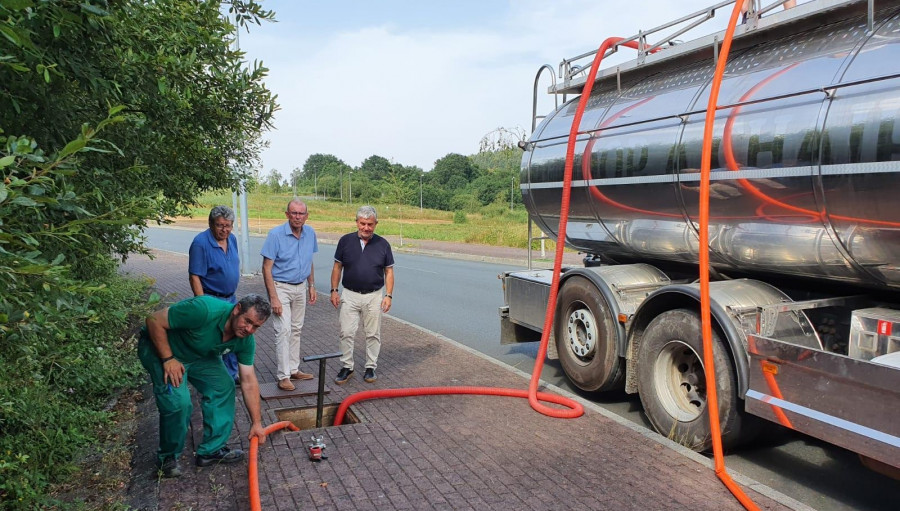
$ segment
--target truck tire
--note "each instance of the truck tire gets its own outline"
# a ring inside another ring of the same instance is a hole
[[[610,309],[594,284],[584,277],[575,276],[565,281],[559,295],[555,323],[555,335],[557,350],[562,368],[569,379],[576,387],[585,391],[607,391],[622,384],[624,373],[624,365],[617,352],[615,324]]]
[[[687,447],[699,452],[710,451],[712,443],[707,407],[706,383],[702,354],[702,341],[701,320],[698,313],[687,309],[678,309],[665,312],[653,319],[644,331],[638,351],[638,389],[645,413],[657,432]],[[752,430],[757,430],[758,422],[743,412],[737,393],[737,381],[733,365],[719,335],[713,330],[713,343],[720,425],[723,447],[730,448],[750,439]]]

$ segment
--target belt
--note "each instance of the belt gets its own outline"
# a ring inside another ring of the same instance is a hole
[[[303,284],[303,281],[294,283],[290,282],[276,281],[278,283],[295,286]]]
[[[346,289],[359,294],[369,294],[380,290],[381,288],[374,289],[368,290],[356,290],[345,286],[345,290]]]
[[[217,293],[206,289],[202,289],[205,295],[209,295],[215,297],[226,299],[232,297],[235,293],[229,294],[228,295]]]

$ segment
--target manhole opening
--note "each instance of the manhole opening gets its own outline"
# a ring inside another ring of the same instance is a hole
[[[314,405],[305,407],[278,409],[275,413],[279,421],[288,421],[292,423],[301,430],[316,429],[316,423],[317,407]],[[322,420],[322,427],[329,427],[334,425],[335,416],[340,404],[327,404],[323,405]],[[354,424],[362,422],[359,417],[355,414],[352,408],[348,408],[343,421],[341,425]]]

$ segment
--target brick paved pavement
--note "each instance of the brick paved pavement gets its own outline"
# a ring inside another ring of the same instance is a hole
[[[265,510],[445,509],[450,510],[520,509],[551,510],[555,509],[728,510],[743,509],[719,481],[709,467],[656,435],[624,424],[589,408],[583,417],[571,420],[548,418],[530,409],[525,399],[473,396],[433,396],[365,401],[351,407],[363,422],[311,431],[274,433],[260,449],[259,480],[262,505]],[[524,375],[451,341],[387,316],[383,325],[383,343],[376,384],[363,383],[360,370],[342,387],[331,382],[339,368],[335,359],[328,362],[326,403],[337,403],[354,392],[373,389],[462,385],[528,388]],[[183,453],[181,464],[185,474],[177,480],[157,480],[153,464],[157,438],[157,414],[151,395],[142,404],[130,495],[135,509],[183,510],[249,509],[247,463],[204,468],[194,467],[192,451],[199,438],[199,427]],[[186,271],[187,257],[158,251],[154,260],[139,256],[131,257],[122,271],[153,277],[157,289],[173,301],[190,296]],[[302,356],[337,352],[338,322],[335,309],[324,299],[308,309],[303,334]],[[275,381],[274,336],[270,321],[257,333],[257,372],[261,382]],[[315,396],[263,401],[264,423],[275,423],[277,409],[315,405]],[[324,437],[330,459],[315,464],[307,459],[306,443],[313,432]],[[248,417],[241,401],[230,445],[248,449]],[[784,505],[748,487],[748,494],[763,509],[789,509]],[[265,290],[260,275],[243,278],[238,295]],[[764,486],[752,486],[784,502],[792,502]],[[357,349],[357,367],[364,366],[364,350]],[[302,369],[316,373],[317,363]]]

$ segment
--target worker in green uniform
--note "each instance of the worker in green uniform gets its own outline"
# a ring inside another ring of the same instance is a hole
[[[269,302],[261,295],[249,294],[235,304],[207,296],[199,296],[178,302],[151,315],[142,329],[138,345],[138,357],[150,375],[159,415],[159,446],[156,464],[164,477],[178,477],[181,473],[178,464],[190,422],[192,407],[187,381],[199,392],[203,422],[203,439],[196,451],[196,465],[201,466],[237,462],[243,459],[243,451],[225,446],[233,427],[235,407],[235,385],[220,356],[233,351],[238,359],[241,390],[252,423],[248,438],[258,437],[260,445],[265,442],[266,434],[262,425],[258,383],[253,366],[255,354],[254,332],[263,325],[272,312]]]

